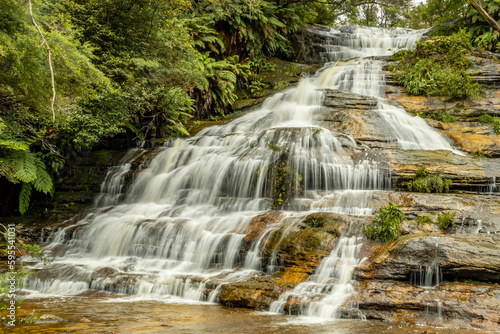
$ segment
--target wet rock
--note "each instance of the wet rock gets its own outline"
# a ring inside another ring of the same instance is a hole
[[[338,134],[339,138],[344,142],[344,146],[352,149],[361,148],[357,146],[363,145],[369,148],[393,148],[397,147],[397,142],[395,138],[387,136],[384,123],[372,110],[377,104],[377,99],[370,97],[346,91],[342,91],[325,89],[325,98],[323,103],[325,107],[320,109],[315,116],[315,119],[320,122],[321,126],[326,128],[333,132]],[[352,141],[356,141],[357,145],[353,145]]]
[[[40,318],[34,323],[37,324],[42,324],[57,323],[65,321],[65,320],[58,316],[50,314],[44,314],[40,316]]]
[[[438,266],[442,272],[443,279],[451,281],[458,280],[471,280],[485,282],[500,282],[500,236],[480,235],[455,235],[443,237],[439,236],[425,236],[413,235],[406,238],[401,238],[394,244],[386,247],[380,252],[376,253],[373,257],[357,270],[358,277],[368,279],[410,281],[413,274],[429,267],[434,268]]]
[[[224,284],[219,295],[220,302],[224,305],[232,307],[238,307],[264,309],[268,309],[269,305],[274,301],[278,299],[279,295],[284,291],[284,287],[292,288],[293,286],[281,279],[274,277],[255,277],[244,282]]]
[[[97,269],[93,272],[91,277],[92,277],[93,280],[98,278],[107,277],[117,274],[119,272],[117,269],[110,267],[103,267]]]
[[[493,178],[500,177],[500,159],[479,159],[464,155],[459,155],[450,151],[442,150],[404,150],[394,149],[384,151],[389,162],[390,168],[395,186],[404,189],[404,183],[414,178],[417,170],[422,167],[425,166],[429,174],[441,176],[443,178],[448,178],[452,180],[453,184],[450,188],[455,190],[480,191],[488,191]]]
[[[444,123],[430,119],[426,119],[430,124],[440,130],[452,140],[458,148],[466,152],[473,153],[487,154],[496,157],[500,157],[500,136],[495,134],[491,125],[479,123],[478,119],[481,114],[488,114],[494,116],[500,115],[500,91],[497,87],[499,80],[500,63],[485,55],[485,57],[476,59],[479,63],[477,67],[478,74],[474,77],[477,81],[486,85],[483,96],[477,100],[455,101],[445,97],[410,96],[398,83],[391,80],[391,73],[387,72],[388,80],[386,88],[386,98],[396,101],[402,104],[409,113],[417,115],[423,115],[427,113],[433,113],[437,115],[445,112],[453,115],[460,122],[452,123]]]
[[[355,301],[359,306],[360,312],[369,320],[377,320],[424,324],[434,326],[458,328],[493,330],[497,330],[500,317],[498,311],[500,304],[500,285],[493,284],[444,283],[433,289],[423,288],[406,283],[389,281],[367,281],[359,284]]]

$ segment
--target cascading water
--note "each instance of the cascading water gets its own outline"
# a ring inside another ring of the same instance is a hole
[[[53,263],[32,276],[28,289],[50,294],[76,294],[91,290],[157,298],[173,296],[202,301],[214,301],[221,286],[210,281],[241,280],[261,270],[274,271],[272,260],[269,269],[260,265],[260,250],[266,236],[288,219],[295,225],[295,216],[305,216],[298,211],[321,211],[367,215],[373,214],[370,204],[372,191],[391,189],[390,176],[378,168],[377,162],[367,159],[354,159],[341,143],[345,138],[319,126],[314,117],[323,109],[324,88],[350,90],[357,93],[378,97],[383,93],[384,77],[380,73],[380,61],[358,59],[348,62],[328,65],[315,77],[302,79],[296,88],[275,95],[264,102],[261,108],[228,124],[205,129],[193,138],[177,141],[170,147],[162,148],[131,185],[124,200],[116,195],[124,169],[109,177],[102,190],[109,192],[96,202],[99,207],[76,225],[65,228],[54,235],[48,248],[54,255]],[[314,276],[292,291],[306,302],[301,313],[310,316],[337,317],[339,309],[353,291],[351,273],[359,261],[360,231],[354,235],[340,237],[331,255],[324,259]],[[349,59],[354,56],[386,55],[401,47],[409,48],[424,32],[353,27],[322,33],[332,41],[338,41],[323,56],[334,62]],[[252,219],[278,205],[285,209],[279,221],[268,227],[246,251],[242,249],[243,240]],[[294,197],[282,203],[275,200],[276,191],[273,187],[279,167],[287,171],[288,188],[293,189]],[[411,140],[398,139],[404,148],[406,142],[414,143],[416,148],[452,148],[437,141],[428,147],[418,146],[422,135],[413,135]],[[283,296],[273,310],[282,311]],[[374,110],[382,115],[390,107],[380,107]],[[358,146],[351,137],[350,146]],[[412,121],[407,131],[412,133]],[[426,131],[434,132],[428,125]],[[207,288],[213,289],[210,295]],[[402,122],[398,116],[395,121]]]
[[[314,115],[322,106],[323,95],[311,78],[302,80],[296,88],[268,99],[260,109],[226,125],[209,128],[190,139],[176,141],[172,147],[165,148],[156,155],[147,169],[141,172],[130,187],[125,200],[110,208],[100,209],[77,224],[57,233],[48,248],[54,252],[55,260],[48,268],[37,273],[30,282],[30,288],[44,293],[73,294],[90,289],[145,296],[175,296],[205,300],[204,290],[209,279],[233,272],[237,269],[242,273],[253,273],[260,268],[256,262],[259,247],[255,246],[247,254],[241,253],[241,245],[247,228],[252,218],[272,208],[272,180],[280,163],[291,171],[292,182],[298,189],[295,200],[287,204],[288,209],[305,210],[317,204],[324,211],[372,213],[364,196],[352,196],[352,192],[390,188],[390,178],[386,173],[378,170],[376,163],[368,160],[354,162],[339,140],[331,131],[319,128],[312,120]],[[341,206],[335,201],[327,200],[335,194],[342,198],[348,197],[349,208]],[[110,177],[108,181],[116,180],[122,172],[118,169],[116,177]],[[100,275],[104,271],[113,275]]]
[[[388,56],[401,49],[411,48],[429,30],[412,30],[399,28],[393,29],[384,29],[353,26],[347,26],[336,29],[332,28],[329,32],[317,32],[327,39],[326,51],[321,54],[324,60],[332,63],[327,64],[319,76],[317,81],[321,87],[352,91],[359,94],[378,97],[379,101],[376,111],[384,121],[389,129],[397,139],[399,146],[403,149],[438,150],[450,150],[460,154],[459,152],[454,150],[449,140],[442,134],[432,129],[426,121],[419,117],[411,117],[402,106],[397,105],[393,102],[381,98],[385,92],[385,77],[382,73],[382,61],[365,57],[382,56]],[[335,66],[331,65],[335,62]]]

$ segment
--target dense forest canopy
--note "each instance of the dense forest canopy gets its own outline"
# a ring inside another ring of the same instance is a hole
[[[53,176],[71,155],[89,149],[103,138],[120,134],[142,140],[187,135],[186,122],[190,119],[205,119],[222,116],[231,112],[236,91],[248,88],[270,56],[300,62],[297,37],[307,24],[357,24],[370,26],[422,28],[444,23],[435,33],[446,34],[466,29],[474,46],[494,51],[499,48],[499,33],[465,0],[430,0],[418,3],[402,0],[237,0],[119,0],[1,0],[0,5],[0,183],[5,203],[20,201],[18,208],[22,214],[28,209],[30,195],[34,190],[48,194],[53,192]],[[54,103],[55,122],[51,111],[52,85],[47,50],[42,43],[42,36],[50,47],[56,92]],[[498,0],[482,0],[481,5],[496,20],[500,17],[500,4]],[[31,18],[28,5],[33,6]]]

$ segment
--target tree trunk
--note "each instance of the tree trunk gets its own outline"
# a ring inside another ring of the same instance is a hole
[[[474,0],[468,0],[468,1],[479,13],[486,21],[489,25],[493,27],[496,31],[500,32],[500,24],[493,18],[492,18],[484,8]]]
[[[46,47],[48,54],[48,60],[51,77],[52,91],[52,98],[50,99],[51,103],[52,119],[53,124],[55,121],[55,116],[54,105],[56,94],[55,85],[54,74],[52,66],[51,55],[51,51],[49,46],[46,40],[43,35],[41,30],[37,24],[33,16],[31,0],[28,0],[30,17],[31,17],[33,25],[35,26],[39,33],[41,37],[43,43]]]

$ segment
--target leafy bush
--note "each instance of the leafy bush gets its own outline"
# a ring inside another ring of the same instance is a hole
[[[456,215],[456,213],[444,212],[438,216],[436,221],[435,224],[441,229],[446,231],[452,229],[454,226],[454,219]]]
[[[485,124],[492,124],[494,132],[497,134],[500,134],[500,118],[496,116],[494,117],[488,114],[482,114],[479,119],[479,122]]]
[[[418,169],[413,180],[407,182],[406,184],[408,191],[418,192],[435,193],[445,193],[449,192],[452,181],[451,179],[444,179],[440,176],[436,175],[430,175],[427,171],[425,166]]]
[[[391,70],[401,71],[394,76],[406,89],[409,94],[414,95],[439,96],[449,96],[454,99],[473,99],[478,98],[481,94],[481,86],[472,79],[468,72],[472,67],[472,62],[470,58],[472,48],[469,35],[463,30],[450,36],[440,36],[417,42],[416,50],[403,50],[396,53],[393,57],[394,60],[398,60],[399,64],[391,67]]]
[[[366,237],[372,240],[380,239],[381,241],[386,243],[395,240],[400,235],[402,222],[405,218],[405,214],[401,210],[402,206],[398,206],[391,202],[388,202],[388,206],[382,209],[377,213],[369,224],[363,228],[363,232]]]
[[[491,115],[487,114],[482,114],[479,119],[479,122],[484,124],[488,124],[493,123],[494,119]]]
[[[493,120],[493,127],[494,131],[496,134],[500,134],[500,118],[498,117],[494,117]]]

